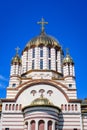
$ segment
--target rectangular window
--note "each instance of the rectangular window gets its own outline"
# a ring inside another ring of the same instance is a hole
[[[40,59],[40,69],[43,69],[43,59]]]
[[[43,57],[43,49],[44,48],[40,47],[40,57]]]
[[[5,130],[9,130],[9,128],[5,128]]]
[[[32,60],[32,69],[34,69],[35,63],[34,65],[34,60]]]
[[[51,70],[51,60],[50,59],[48,64],[49,66],[49,70]]]
[[[51,48],[48,48],[48,58],[51,58]]]
[[[32,51],[32,58],[35,58],[35,48],[33,48]]]

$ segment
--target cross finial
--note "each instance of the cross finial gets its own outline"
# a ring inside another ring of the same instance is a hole
[[[21,48],[17,47],[14,49],[16,50],[16,54],[18,54],[18,52],[20,49]]]
[[[69,48],[66,48],[66,54],[69,55]]]
[[[47,21],[46,23],[43,17],[40,22],[37,22],[37,24],[41,24],[41,32],[44,32],[44,28],[45,30],[44,25],[47,24],[49,23]]]

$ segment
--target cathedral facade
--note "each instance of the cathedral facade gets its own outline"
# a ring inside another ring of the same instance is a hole
[[[77,97],[77,93],[75,75],[74,62],[72,58],[68,52],[67,51],[66,56],[65,56],[62,48],[59,42],[53,37],[45,33],[44,25],[48,23],[43,20],[43,17],[40,23],[39,21],[38,24],[41,24],[41,33],[37,36],[30,40],[26,45],[22,52],[21,56],[19,56],[18,51],[18,47],[16,54],[12,59],[11,63],[10,76],[9,84],[7,88],[7,93],[6,98],[0,100],[0,130],[87,130],[87,99],[83,100],[83,101],[78,99]]]

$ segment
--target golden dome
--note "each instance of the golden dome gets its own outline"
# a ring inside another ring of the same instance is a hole
[[[32,106],[44,105],[45,107],[45,105],[48,106],[46,105],[51,106],[49,105],[53,106],[53,102],[52,104],[48,99],[43,97],[42,95],[41,97],[37,98],[33,101],[31,101],[33,102],[29,105]]]
[[[63,60],[63,64],[67,63],[71,63],[74,64],[73,60],[68,53],[65,58]]]
[[[18,54],[16,54],[15,57],[12,58],[11,64],[21,64],[21,60]]]
[[[59,44],[59,43],[56,39],[51,36],[47,35],[45,32],[41,32],[41,34],[35,37],[28,42],[25,48],[26,50],[26,48],[30,48],[34,46],[41,46],[39,45],[48,46],[52,46],[56,47],[60,49],[61,47]]]

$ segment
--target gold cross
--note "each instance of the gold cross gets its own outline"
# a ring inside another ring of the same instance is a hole
[[[66,48],[66,53],[68,56],[69,52],[69,48]]]
[[[37,24],[41,24],[41,31],[44,32],[44,25],[49,23],[47,21],[46,23],[43,17],[40,22],[37,22]]]
[[[16,53],[17,55],[18,53],[18,52],[20,49],[18,46],[16,49],[15,47]]]

